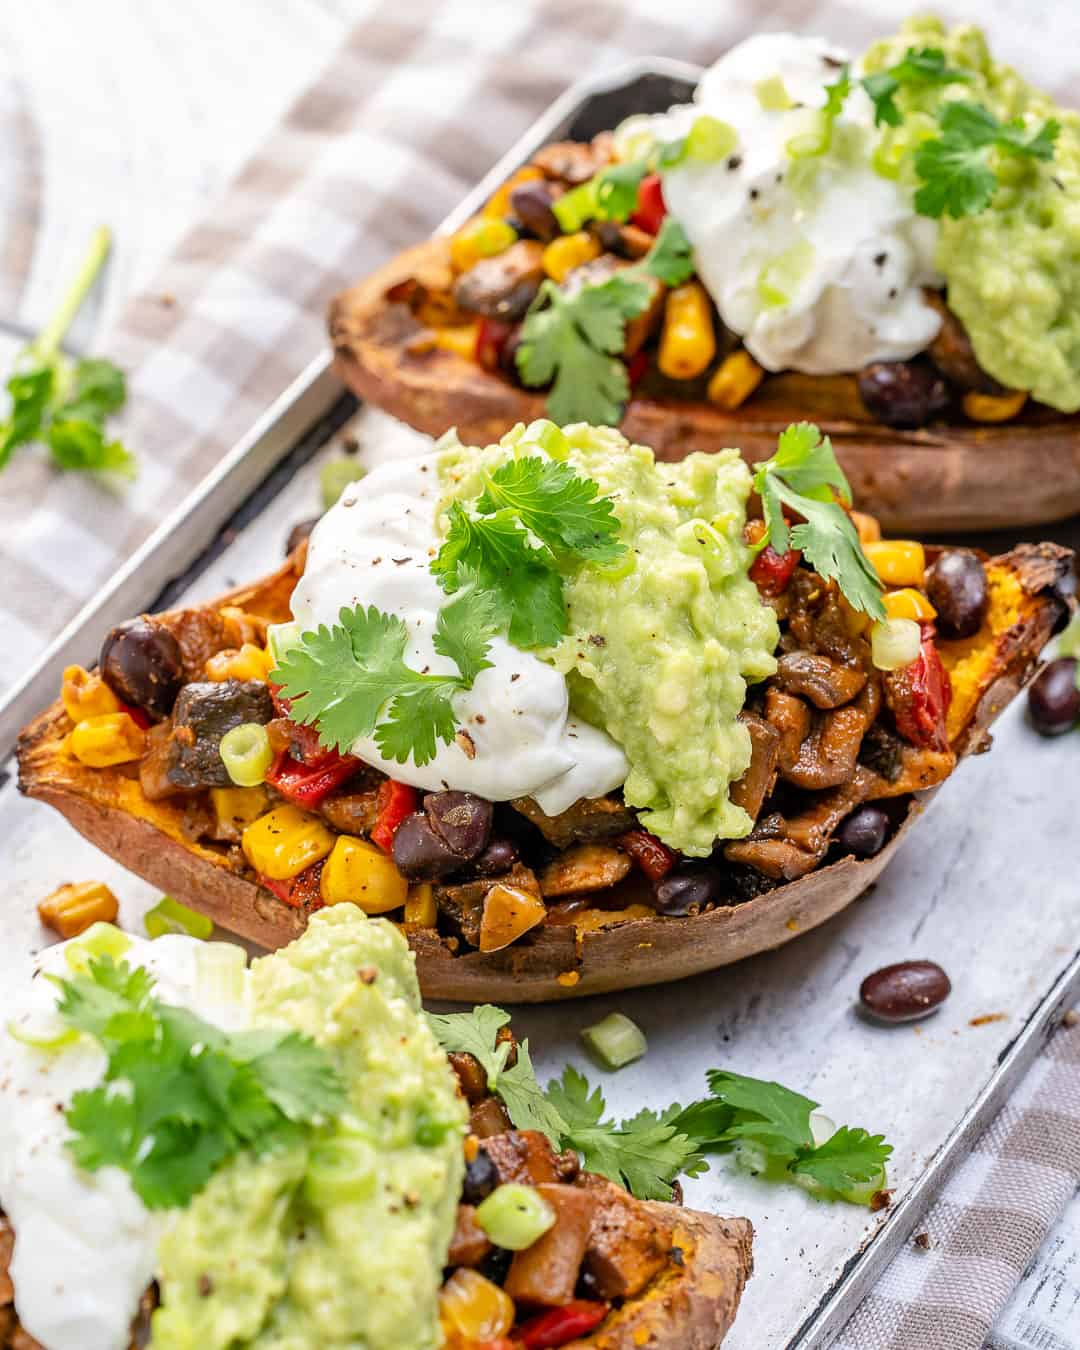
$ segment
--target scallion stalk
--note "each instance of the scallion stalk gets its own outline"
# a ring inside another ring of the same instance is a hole
[[[640,1027],[624,1014],[616,1012],[611,1014],[599,1022],[584,1029],[581,1033],[581,1039],[586,1048],[605,1069],[614,1071],[640,1059],[647,1051],[647,1040]]]
[[[220,744],[220,756],[232,782],[241,787],[254,787],[261,784],[274,759],[274,755],[266,727],[257,723],[243,723],[227,732],[222,738]]]
[[[521,1251],[531,1246],[555,1224],[557,1216],[553,1208],[533,1186],[510,1183],[498,1187],[480,1204],[475,1213],[475,1220],[496,1246],[512,1251]]]

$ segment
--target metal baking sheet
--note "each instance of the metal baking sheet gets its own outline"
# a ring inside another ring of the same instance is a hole
[[[878,886],[837,918],[779,951],[675,985],[547,1008],[523,1008],[514,1021],[530,1037],[541,1077],[557,1073],[568,1060],[587,1068],[576,1039],[581,1028],[617,1007],[645,1028],[651,1049],[643,1061],[612,1076],[589,1072],[603,1087],[614,1116],[702,1095],[706,1068],[723,1067],[779,1080],[814,1097],[836,1121],[883,1131],[896,1147],[891,1173],[895,1204],[885,1213],[818,1203],[795,1188],[773,1186],[737,1173],[725,1158],[687,1187],[687,1202],[720,1212],[747,1214],[757,1227],[756,1272],[727,1345],[734,1350],[804,1350],[827,1345],[918,1224],[940,1187],[1006,1097],[1080,988],[1080,956],[1071,872],[1064,857],[1073,832],[1077,772],[1074,740],[1040,741],[1029,731],[1017,705],[1001,721],[993,754],[967,762],[941,791]],[[338,438],[311,454],[317,435],[297,449],[294,439],[341,404],[321,360],[225,463],[216,488],[206,487],[66,635],[52,662],[24,684],[18,721],[53,698],[59,664],[92,653],[106,624],[150,605],[168,579],[199,563],[170,588],[170,602],[205,598],[275,566],[290,525],[316,509],[318,464]],[[0,873],[9,879],[7,901],[0,911],[0,987],[46,938],[33,913],[36,899],[64,880],[102,878],[122,897],[122,921],[135,929],[156,894],[78,837],[54,812],[19,798],[10,776],[0,791]],[[645,63],[564,95],[446,223],[449,229],[539,143],[570,131],[586,135],[654,97],[658,107],[685,95],[695,72],[677,63]],[[915,1026],[881,1029],[859,1019],[853,1001],[862,976],[886,962],[913,957],[938,958],[952,975],[955,993],[936,1017]],[[355,423],[366,457],[404,453],[421,442],[414,434],[365,409]],[[206,545],[245,500],[225,539]],[[5,735],[16,725],[9,707]]]

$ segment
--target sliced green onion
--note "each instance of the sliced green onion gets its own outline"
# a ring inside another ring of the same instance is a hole
[[[8,1034],[14,1039],[25,1046],[47,1053],[55,1053],[79,1040],[80,1033],[74,1028],[68,1027],[61,1030],[43,1034],[36,1034],[19,1026],[15,1021],[9,1021],[6,1026]]]
[[[255,723],[243,723],[227,732],[222,738],[220,744],[220,757],[233,783],[241,787],[253,787],[262,784],[274,757],[268,733],[265,726]]]
[[[820,1147],[825,1143],[836,1133],[836,1127],[831,1118],[821,1111],[812,1111],[809,1121],[814,1148]]]
[[[603,1067],[609,1070],[616,1070],[641,1058],[648,1050],[646,1037],[636,1023],[622,1013],[615,1012],[580,1032],[583,1044]]]
[[[538,419],[527,427],[521,441],[526,444],[535,443],[552,459],[562,461],[567,459],[571,448],[568,439],[560,428],[548,419]]]
[[[329,460],[323,465],[320,472],[320,487],[323,509],[328,510],[335,505],[348,486],[363,477],[365,472],[354,457],[343,457]]]
[[[737,132],[730,124],[708,114],[703,114],[696,118],[686,137],[686,155],[689,160],[704,163],[714,162],[727,157],[733,152],[738,142]]]
[[[241,1004],[244,1000],[245,990],[246,954],[242,948],[230,942],[207,942],[197,953],[195,986],[197,1006],[212,1005],[222,1007]]]
[[[328,1208],[346,1201],[364,1200],[374,1194],[378,1181],[378,1156],[373,1143],[358,1130],[341,1129],[340,1125],[334,1134],[315,1143],[310,1152],[305,1184],[310,1200],[319,1208]]]
[[[803,239],[790,246],[763,266],[759,274],[757,284],[758,295],[767,307],[775,308],[788,304],[813,264],[815,253],[813,245],[807,240]]]
[[[144,916],[144,925],[149,938],[154,939],[168,934],[189,936],[203,940],[209,938],[213,931],[213,922],[205,916],[181,904],[170,896],[166,895]]]
[[[871,655],[874,666],[881,670],[890,671],[900,669],[910,664],[918,657],[921,647],[921,633],[919,624],[915,620],[906,618],[888,618],[875,624],[871,631]]]
[[[287,652],[300,645],[301,635],[300,625],[296,621],[271,625],[267,629],[267,643],[270,653],[274,660],[275,666],[279,664]]]
[[[754,87],[754,91],[763,110],[770,111],[782,111],[792,108],[794,105],[781,76],[776,75],[758,81]]]
[[[876,1193],[887,1188],[887,1173],[883,1164],[869,1181],[861,1183],[857,1183],[850,1188],[837,1192],[840,1198],[850,1203],[858,1205],[869,1205]]]
[[[77,974],[86,973],[91,958],[107,955],[118,961],[132,947],[131,939],[112,923],[95,922],[78,939],[68,942],[64,947],[65,958],[70,970]]]
[[[534,1187],[521,1184],[510,1183],[497,1187],[480,1205],[475,1212],[475,1220],[495,1245],[511,1251],[521,1251],[531,1246],[555,1224],[557,1216],[553,1208]]]

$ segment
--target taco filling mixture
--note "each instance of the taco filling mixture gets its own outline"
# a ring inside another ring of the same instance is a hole
[[[779,33],[757,35],[737,45],[703,74],[692,104],[633,118],[590,142],[544,146],[449,243],[450,274],[418,276],[388,298],[407,301],[435,342],[531,389],[548,389],[547,409],[556,422],[618,422],[630,393],[703,399],[730,411],[750,397],[768,373],[855,374],[869,414],[891,427],[918,427],[945,415],[981,422],[1008,421],[1031,399],[1066,414],[1080,407],[1080,120],[992,57],[980,30],[922,16],[857,57],[821,39]]]

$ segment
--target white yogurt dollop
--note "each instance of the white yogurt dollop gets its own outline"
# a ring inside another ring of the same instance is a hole
[[[494,802],[532,795],[547,813],[560,813],[580,798],[601,796],[624,782],[629,767],[621,750],[606,734],[571,715],[565,677],[537,657],[496,636],[487,655],[493,666],[480,672],[472,688],[455,697],[454,710],[463,735],[449,745],[438,741],[436,757],[423,767],[384,759],[372,735],[356,739],[351,752],[395,779],[428,790],[454,789],[472,792]],[[441,494],[436,454],[381,464],[345,492],[312,532],[304,575],[292,595],[293,616],[303,631],[336,624],[342,609],[368,605],[402,618],[409,634],[405,662],[418,672],[457,674],[456,664],[433,649],[437,613],[447,598],[428,568],[440,544],[435,513]]]
[[[41,975],[5,992],[3,1023],[0,1027],[0,1203],[16,1234],[11,1270],[18,1314],[27,1332],[50,1350],[127,1350],[139,1300],[156,1274],[158,1245],[172,1212],[148,1210],[133,1190],[127,1174],[114,1166],[92,1173],[78,1170],[65,1144],[70,1132],[64,1113],[75,1093],[99,1085],[106,1065],[105,1051],[87,1037],[52,1053],[26,1046],[7,1031],[9,1025],[37,1037],[65,1030],[55,1011],[57,989]],[[165,936],[153,942],[134,937],[123,960],[152,971],[156,995],[164,1002],[189,1009],[231,1031],[247,1025],[246,1003],[208,1009],[205,997],[196,997],[199,954],[208,944],[181,936]],[[36,962],[41,971],[69,978],[65,944],[47,949]]]
[[[855,371],[871,361],[906,359],[925,349],[940,328],[940,317],[923,300],[921,287],[941,283],[933,265],[937,223],[915,213],[910,190],[874,171],[871,160],[874,137],[872,102],[855,81],[834,128],[831,148],[822,155],[793,159],[788,145],[814,125],[813,111],[826,103],[825,86],[836,82],[848,55],[823,40],[786,34],[761,34],[737,45],[703,75],[694,102],[655,117],[635,119],[623,134],[645,130],[664,141],[683,135],[703,112],[733,126],[739,137],[733,155],[707,164],[687,159],[662,174],[667,210],[682,225],[693,246],[698,275],[714,299],[724,321],[765,369],[825,374]],[[793,107],[769,108],[762,103],[782,102],[784,93]]]

